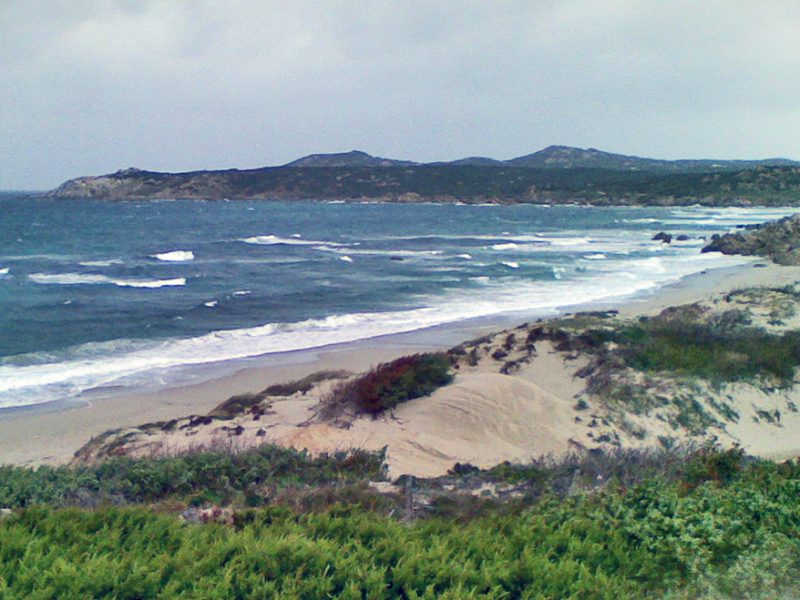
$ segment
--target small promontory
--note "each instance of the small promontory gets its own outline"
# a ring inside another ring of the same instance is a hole
[[[717,251],[729,255],[747,255],[768,257],[778,264],[787,265],[800,265],[800,213],[791,216],[743,231],[713,237],[711,243],[703,248],[703,252]]]

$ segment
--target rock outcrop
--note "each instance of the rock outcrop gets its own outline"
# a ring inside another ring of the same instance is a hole
[[[745,231],[725,234],[721,236],[714,236],[709,244],[703,248],[702,252],[718,251],[728,255],[740,255],[763,256],[772,259],[775,263],[785,265],[800,265],[800,212],[798,214]]]

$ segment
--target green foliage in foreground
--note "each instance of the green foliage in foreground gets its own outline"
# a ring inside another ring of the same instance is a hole
[[[774,598],[794,584],[800,563],[800,466],[760,462],[743,465],[731,453],[721,456],[708,455],[696,464],[702,483],[653,481],[627,489],[613,489],[563,500],[546,499],[519,514],[479,518],[467,523],[436,519],[405,524],[348,506],[302,516],[280,507],[239,512],[233,526],[190,524],[140,508],[106,508],[95,511],[31,507],[0,520],[0,596],[10,598],[149,597],[223,598],[240,597],[321,598],[645,598],[670,596],[674,598]]]
[[[350,507],[299,516],[281,507],[239,513],[234,526],[189,524],[142,509],[105,508],[97,511],[31,507],[0,521],[0,595],[7,598],[170,597],[395,598],[632,598],[658,596],[673,588],[675,596],[753,598],[790,586],[800,567],[800,468],[758,462],[745,468],[730,484],[711,481],[695,486],[655,481],[627,490],[614,490],[562,500],[545,500],[518,515],[479,518],[467,524],[437,519],[404,524]]]
[[[172,457],[141,459],[115,458],[96,465],[73,467],[64,466],[54,467],[42,466],[36,469],[0,465],[0,506],[13,508],[39,504],[92,507],[104,503],[121,504],[155,502],[169,498],[185,500],[191,504],[238,502],[242,504],[257,505],[263,504],[276,487],[352,482],[366,479],[383,480],[384,467],[382,454],[357,451],[311,457],[306,453],[270,445],[239,452],[199,452]]]

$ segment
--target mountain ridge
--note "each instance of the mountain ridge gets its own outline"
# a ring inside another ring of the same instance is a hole
[[[373,156],[358,150],[340,153],[308,155],[284,165],[243,170],[202,170],[180,173],[163,173],[130,168],[104,175],[75,178],[46,193],[49,198],[96,198],[114,200],[164,199],[355,200],[410,202],[576,203],[606,205],[683,205],[696,203],[710,205],[800,204],[800,162],[783,159],[769,159],[760,161],[658,160],[563,146],[550,146],[537,152],[505,161],[484,157],[471,157],[443,163],[417,163]]]
[[[613,170],[637,170],[670,173],[689,172],[714,172],[752,168],[760,166],[800,166],[800,162],[780,157],[761,159],[687,159],[667,160],[612,153],[592,148],[582,148],[560,145],[552,145],[532,153],[505,160],[482,156],[473,156],[447,161],[421,162],[378,157],[360,150],[338,153],[326,153],[310,154],[280,166],[285,167],[353,167],[357,166],[374,167],[418,166],[506,166],[530,168],[599,168]]]

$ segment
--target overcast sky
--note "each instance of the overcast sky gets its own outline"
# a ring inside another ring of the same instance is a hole
[[[511,158],[556,143],[659,158],[759,158],[779,156],[800,159],[800,0],[562,0],[495,1],[216,0],[0,0],[0,189],[46,189],[74,176],[104,173],[131,166],[163,171],[278,165],[310,153],[360,149],[375,155],[422,161],[449,160],[471,155]]]

